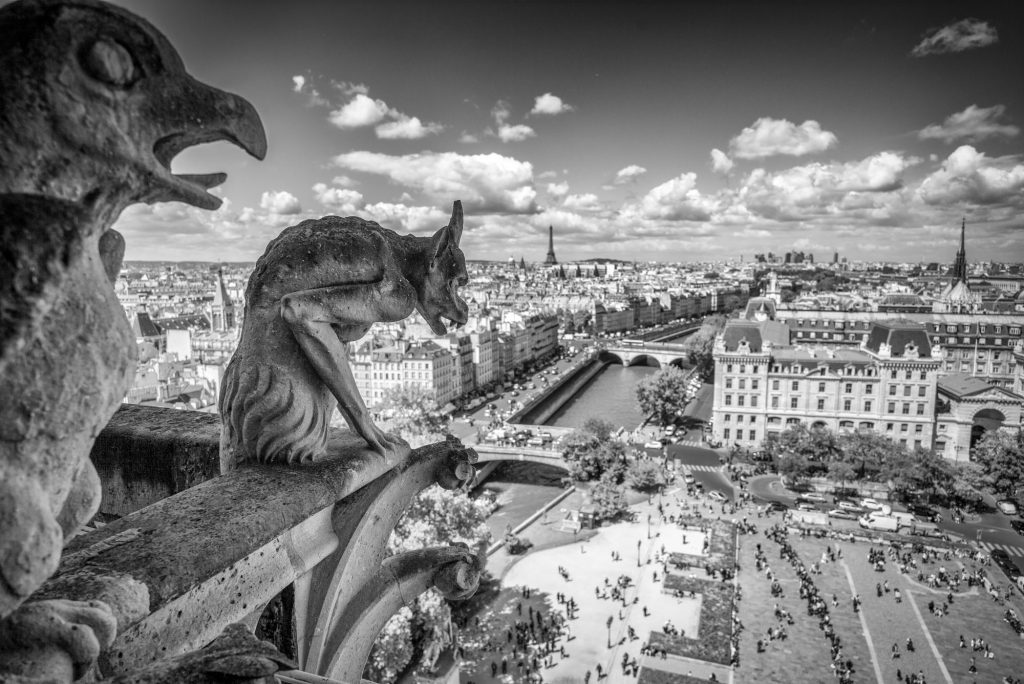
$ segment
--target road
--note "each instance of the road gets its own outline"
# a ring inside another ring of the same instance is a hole
[[[696,480],[702,484],[706,492],[717,490],[722,492],[731,502],[735,497],[735,489],[729,480],[722,472],[718,453],[710,449],[684,444],[671,444],[666,447],[669,459],[675,463],[675,467],[691,474]]]
[[[989,553],[996,549],[1004,549],[1020,571],[1024,574],[1024,537],[1013,530],[1009,523],[1012,518],[996,511],[971,518],[960,524],[950,523],[951,517],[948,509],[938,507],[943,519],[938,525],[940,529],[955,533],[976,544],[985,552]],[[765,475],[752,478],[749,482],[750,491],[755,500],[766,502],[776,501],[786,504],[791,507],[795,505],[796,494],[783,488],[778,475]],[[828,510],[833,507],[830,503],[817,506],[820,510]],[[994,501],[986,495],[986,502],[994,506]]]

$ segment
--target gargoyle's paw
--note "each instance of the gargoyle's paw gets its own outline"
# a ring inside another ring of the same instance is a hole
[[[34,671],[39,667],[49,671],[47,663],[58,663],[62,658],[70,664],[75,679],[82,677],[97,659],[102,649],[111,645],[116,635],[116,620],[106,603],[98,601],[83,602],[55,599],[26,604],[0,624],[0,643],[8,644],[0,656],[9,665],[14,664],[21,671]]]

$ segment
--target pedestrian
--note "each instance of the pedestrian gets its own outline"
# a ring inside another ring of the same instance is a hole
[[[584,684],[589,684],[591,677],[591,672],[592,671],[588,670],[585,672],[584,679]]]
[[[494,678],[496,677],[498,669],[498,666],[496,662],[492,661],[491,661],[490,665],[491,673],[491,677]]]

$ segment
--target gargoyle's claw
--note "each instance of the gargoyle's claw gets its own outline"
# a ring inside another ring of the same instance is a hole
[[[99,601],[83,602],[55,599],[25,604],[0,624],[0,643],[6,645],[0,651],[0,671],[14,672],[47,681],[52,678],[60,681],[81,678],[98,658],[101,650],[112,643],[116,634],[116,620],[106,604]]]
[[[463,446],[460,440],[449,433],[446,438],[446,445],[449,451],[447,462],[440,469],[436,479],[438,484],[445,489],[470,488],[475,480],[477,470],[471,465],[478,461],[479,457],[474,449]]]

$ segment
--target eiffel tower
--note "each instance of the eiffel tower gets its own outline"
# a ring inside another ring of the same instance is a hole
[[[545,263],[547,265],[554,265],[558,263],[555,255],[553,241],[553,226],[549,225],[549,247]]]

